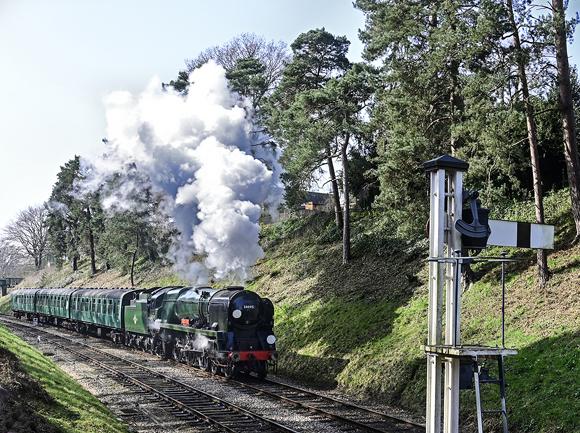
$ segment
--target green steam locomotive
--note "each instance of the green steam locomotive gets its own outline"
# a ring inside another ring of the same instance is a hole
[[[241,287],[228,287],[224,289],[216,289],[209,287],[193,287],[173,286],[148,289],[101,289],[43,288],[14,290],[11,295],[11,307],[15,316],[50,324],[72,328],[81,333],[109,337],[115,342],[191,365],[231,378],[240,372],[255,373],[262,378],[267,375],[269,367],[275,367],[279,357],[273,332],[274,318],[274,308],[271,301]]]

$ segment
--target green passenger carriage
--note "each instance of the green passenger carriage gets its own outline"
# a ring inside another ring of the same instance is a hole
[[[77,329],[81,332],[91,331],[95,328],[99,328],[122,329],[124,321],[125,309],[137,295],[138,291],[127,289],[79,289],[73,292],[71,296],[70,318],[77,322]]]
[[[36,293],[41,289],[17,289],[12,292],[11,297],[11,308],[15,313],[16,317],[26,316],[27,318],[31,318],[36,312]]]

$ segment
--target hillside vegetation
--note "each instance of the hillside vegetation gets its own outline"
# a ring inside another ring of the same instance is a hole
[[[263,227],[261,242],[266,255],[254,268],[254,278],[248,284],[248,288],[270,298],[276,307],[276,331],[282,359],[279,363],[280,374],[325,388],[336,388],[354,397],[402,409],[420,421],[425,411],[426,360],[419,346],[426,342],[428,293],[427,240],[424,234],[405,235],[396,221],[382,213],[360,213],[353,216],[353,261],[342,266],[341,235],[334,224],[332,216],[321,213],[308,218],[296,218]],[[538,288],[534,250],[507,249],[510,256],[523,259],[507,266],[506,291],[506,347],[519,349],[519,354],[505,359],[510,432],[580,432],[580,410],[577,404],[580,392],[579,366],[580,362],[580,246],[570,246],[575,233],[567,191],[560,191],[546,198],[547,221],[556,226],[556,248],[548,255],[552,278],[544,288]],[[466,344],[501,345],[501,266],[495,262],[474,265],[475,284],[463,288],[462,309],[462,341]],[[91,276],[87,264],[71,275],[66,266],[60,271],[43,271],[28,277],[23,286],[113,287],[128,286],[128,277],[108,271]],[[533,209],[531,203],[519,203],[492,210],[491,218],[533,221]],[[461,431],[474,431],[476,409],[474,390],[461,392]],[[150,269],[141,273],[139,286],[184,284],[166,269]],[[498,389],[490,385],[484,389],[484,409],[498,409],[500,404]],[[486,431],[501,431],[501,419],[490,414],[486,418]],[[485,256],[497,256],[506,249],[490,248]],[[492,362],[490,375],[498,377]]]
[[[420,418],[425,413],[426,360],[419,346],[426,342],[428,293],[427,239],[405,241],[383,215],[360,216],[353,231],[354,261],[342,266],[340,245],[333,233],[335,229],[330,217],[317,216],[308,220],[291,220],[264,228],[263,235],[266,256],[255,268],[255,277],[249,287],[271,298],[277,309],[276,328],[282,353],[280,373],[329,387],[336,386],[348,393],[364,399],[401,407]],[[552,278],[544,288],[539,290],[534,250],[507,249],[510,256],[523,259],[507,266],[506,297],[506,347],[519,349],[519,355],[506,358],[507,396],[511,432],[580,432],[580,410],[577,403],[580,391],[578,368],[580,364],[580,247],[570,245],[575,232],[566,190],[546,198],[548,221],[556,226],[556,248],[548,255]],[[497,263],[482,263],[473,267],[477,282],[464,290],[462,304],[462,340],[464,344],[501,345],[501,266]],[[492,211],[491,217],[533,222],[533,206],[527,202]],[[466,432],[474,428],[476,410],[474,390],[461,392],[461,421]],[[499,388],[489,385],[484,388],[484,409],[500,409]],[[501,418],[489,414],[486,418],[486,431],[501,431]],[[483,254],[497,257],[506,249],[492,248]],[[494,362],[489,364],[492,376],[497,377]]]

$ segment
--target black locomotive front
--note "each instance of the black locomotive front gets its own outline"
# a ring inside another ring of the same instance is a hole
[[[203,369],[221,370],[230,378],[238,372],[255,372],[262,377],[267,374],[269,364],[275,364],[279,357],[276,347],[276,339],[273,333],[274,309],[270,300],[240,287],[231,287],[221,290],[204,287],[176,288],[166,293],[160,309],[156,314],[161,321],[161,338],[172,343],[177,359],[198,365]]]

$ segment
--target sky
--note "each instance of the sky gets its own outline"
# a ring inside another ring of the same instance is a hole
[[[18,212],[48,199],[61,167],[76,155],[91,156],[103,151],[106,124],[104,98],[113,91],[123,90],[138,95],[155,76],[165,83],[176,77],[179,71],[185,69],[185,59],[194,58],[209,46],[222,45],[241,33],[247,32],[262,36],[268,41],[283,41],[290,45],[298,35],[309,30],[323,27],[334,35],[345,35],[351,42],[349,57],[352,61],[359,61],[363,47],[358,38],[358,29],[364,27],[364,15],[353,7],[351,0],[218,0],[212,2],[193,0],[0,0],[0,230],[16,217]],[[575,41],[569,48],[572,64],[580,63],[580,42]],[[570,12],[580,11],[580,0],[570,0]]]
[[[123,89],[136,95],[143,91],[153,77],[158,76],[162,82],[168,82],[185,68],[185,59],[194,58],[202,51],[214,45],[222,45],[241,33],[254,33],[270,41],[292,43],[300,33],[322,27],[336,35],[346,35],[352,43],[350,60],[359,61],[363,45],[358,41],[357,29],[364,25],[364,15],[354,9],[350,0],[216,0],[211,2],[194,0],[97,0],[0,0],[0,230],[22,210],[47,200],[61,166],[78,154],[83,156],[102,152],[106,123],[103,99],[111,92]]]

